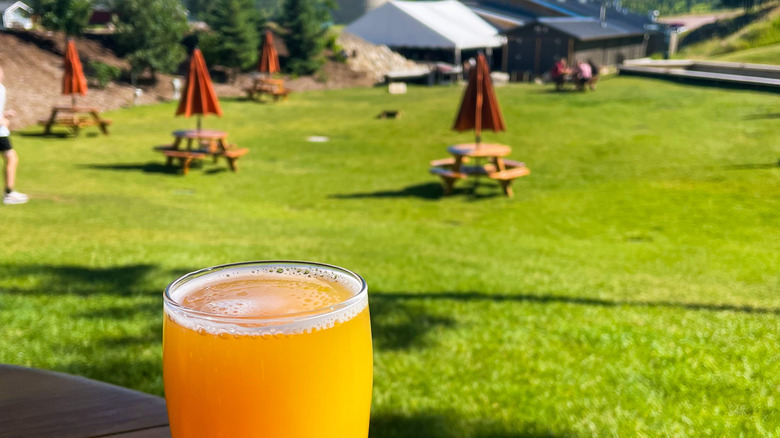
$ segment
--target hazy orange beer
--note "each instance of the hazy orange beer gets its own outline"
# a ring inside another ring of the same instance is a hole
[[[367,438],[372,388],[372,348],[366,283],[358,275],[337,267],[312,262],[251,262],[220,266],[191,273],[173,282],[165,291],[164,303],[165,313],[163,343],[165,393],[172,435],[176,438],[258,437],[281,438]]]

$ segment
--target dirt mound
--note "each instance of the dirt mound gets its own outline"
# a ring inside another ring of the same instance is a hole
[[[400,71],[419,70],[426,67],[413,61],[407,59],[398,53],[394,52],[384,45],[376,45],[368,42],[359,37],[343,31],[339,36],[337,42],[344,50],[348,57],[347,63],[353,71],[362,72],[373,77],[377,83],[383,82],[387,73],[394,71]]]
[[[8,101],[5,108],[16,110],[17,116],[12,122],[12,129],[17,129],[36,123],[38,119],[47,117],[53,105],[67,105],[71,103],[71,97],[61,95],[61,85],[63,68],[62,55],[65,45],[65,40],[61,34],[40,32],[0,32],[0,64],[5,72],[5,82],[8,92]],[[96,107],[103,111],[133,104],[134,90],[128,83],[116,82],[110,84],[103,90],[91,86],[86,96],[79,96],[77,100],[79,105]],[[77,38],[76,43],[82,63],[86,65],[91,61],[97,61],[123,68],[127,67],[126,62],[116,56],[100,42],[85,38]],[[170,97],[173,91],[170,78],[165,78],[152,85],[140,86],[144,94],[138,99],[138,104],[146,104],[160,101]]]

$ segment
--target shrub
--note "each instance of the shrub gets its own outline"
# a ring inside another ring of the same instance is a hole
[[[112,81],[118,79],[121,73],[121,69],[115,66],[109,65],[99,61],[93,61],[88,64],[92,71],[92,75],[97,82],[99,88],[103,89]]]

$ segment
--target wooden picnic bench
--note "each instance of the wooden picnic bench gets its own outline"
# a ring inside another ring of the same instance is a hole
[[[500,183],[505,194],[509,197],[513,197],[513,192],[511,186],[512,182],[516,179],[530,174],[530,169],[527,167],[516,167],[514,168],[510,168],[506,170],[487,174],[488,178],[496,180]]]
[[[171,166],[178,160],[183,175],[187,174],[191,165],[195,161],[203,160],[210,156],[212,156],[215,164],[220,157],[224,157],[233,173],[238,171],[237,160],[249,152],[249,148],[239,148],[234,144],[227,143],[227,133],[222,131],[204,130],[180,130],[173,133],[175,140],[173,144],[163,145],[152,148],[166,156],[166,166]]]
[[[237,163],[237,159],[249,152],[249,148],[236,148],[235,145],[230,145],[234,146],[214,156],[223,156],[227,161],[229,166],[233,172],[238,172]]]
[[[454,189],[454,185],[457,180],[469,178],[467,174],[447,168],[441,167],[430,167],[430,173],[441,177],[443,183],[444,189],[444,194],[447,195],[452,194]]]
[[[508,146],[492,144],[484,144],[478,149],[472,145],[454,145],[447,149],[455,156],[430,161],[430,173],[439,176],[442,180],[445,195],[452,194],[456,181],[472,177],[485,177],[498,181],[507,197],[514,197],[511,185],[514,180],[523,176],[530,174],[530,169],[522,162],[502,158],[512,151]],[[483,164],[465,165],[471,159],[481,159],[486,158],[491,161]]]
[[[69,129],[77,136],[81,128],[97,126],[104,135],[109,135],[108,126],[112,124],[111,120],[102,118],[96,108],[59,106],[55,106],[52,109],[51,115],[47,118],[41,119],[37,123],[44,126],[44,134],[48,135],[52,133],[52,129],[57,126]]]
[[[174,160],[178,160],[183,174],[185,175],[188,173],[191,163],[195,160],[202,160],[209,156],[208,151],[204,150],[184,150],[174,149],[166,145],[167,146],[156,147],[155,150],[159,151],[166,156],[166,166],[171,166],[174,164]]]
[[[257,100],[264,95],[270,95],[276,102],[280,99],[285,100],[292,91],[286,88],[282,79],[259,79],[251,86],[244,89],[248,99],[253,100]]]

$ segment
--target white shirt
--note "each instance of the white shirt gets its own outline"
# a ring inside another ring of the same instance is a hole
[[[4,85],[0,83],[0,117],[2,117],[5,111],[6,93],[6,89]],[[6,137],[10,136],[10,130],[5,126],[0,126],[0,137]]]

